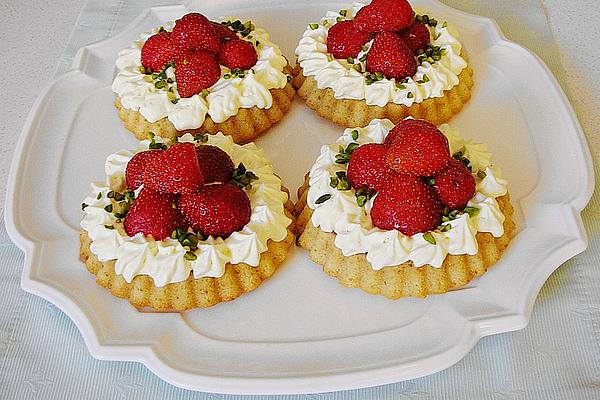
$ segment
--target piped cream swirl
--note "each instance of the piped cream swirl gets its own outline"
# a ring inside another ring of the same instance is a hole
[[[235,232],[226,239],[212,237],[200,242],[195,252],[197,259],[191,262],[183,258],[186,251],[178,241],[168,238],[158,242],[139,233],[131,237],[126,234],[122,224],[117,224],[115,216],[104,209],[110,202],[107,195],[111,188],[125,187],[125,170],[128,162],[137,152],[149,149],[149,141],[142,141],[135,151],[120,151],[108,156],[105,165],[106,183],[93,183],[90,195],[84,199],[85,207],[81,226],[93,241],[90,248],[101,262],[116,260],[115,271],[130,283],[136,275],[147,275],[152,277],[157,287],[185,280],[192,271],[194,278],[209,277],[221,277],[227,263],[245,263],[252,266],[258,266],[260,259],[260,255],[267,250],[267,240],[279,241],[284,240],[288,234],[287,228],[292,221],[286,216],[284,206],[288,199],[288,194],[282,191],[280,179],[274,174],[272,166],[262,151],[251,143],[242,146],[234,143],[231,137],[220,134],[209,135],[208,144],[217,146],[229,154],[236,165],[241,162],[259,178],[253,182],[251,189],[246,190],[251,206],[250,221],[239,231]],[[179,138],[179,142],[193,142],[193,138],[189,133]],[[159,136],[154,138],[159,142],[164,142]],[[114,226],[113,230],[105,226]]]
[[[448,254],[476,254],[478,250],[476,236],[477,232],[488,232],[497,238],[504,233],[503,224],[505,219],[495,198],[507,193],[506,180],[502,179],[498,168],[491,165],[491,157],[483,144],[463,140],[456,129],[444,124],[438,127],[449,140],[452,153],[460,152],[472,155],[471,164],[478,166],[472,170],[477,183],[477,194],[469,201],[468,206],[478,208],[479,212],[474,217],[466,213],[459,214],[457,218],[441,223],[452,227],[446,231],[431,231],[435,244],[428,242],[421,233],[408,237],[395,230],[386,231],[373,226],[369,213],[374,197],[362,208],[357,205],[354,189],[342,191],[330,187],[330,178],[336,176],[336,172],[346,171],[347,165],[335,164],[335,157],[339,150],[340,145],[345,147],[353,141],[360,144],[371,143],[382,143],[390,130],[394,125],[390,120],[373,120],[367,127],[346,129],[343,134],[334,144],[322,146],[320,154],[310,170],[307,204],[313,211],[311,222],[323,231],[336,233],[335,244],[345,256],[366,253],[366,257],[374,270],[411,261],[417,267],[427,264],[439,268]],[[326,193],[332,197],[318,205],[317,200]],[[358,138],[353,140],[352,131],[358,131]],[[485,178],[480,177],[479,171],[485,172]]]

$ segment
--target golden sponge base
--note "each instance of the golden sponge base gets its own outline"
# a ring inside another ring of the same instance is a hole
[[[294,222],[288,228],[287,238],[279,242],[267,241],[268,250],[260,254],[259,266],[255,267],[242,263],[236,264],[226,263],[224,275],[218,278],[206,277],[195,279],[192,274],[184,281],[170,284],[160,287],[155,286],[152,278],[146,275],[137,275],[129,284],[122,276],[115,273],[115,260],[101,262],[90,250],[91,240],[85,231],[80,231],[80,257],[85,263],[89,272],[96,276],[96,282],[101,286],[109,290],[114,296],[128,300],[131,304],[139,309],[150,308],[160,311],[184,311],[189,309],[210,307],[219,303],[233,300],[240,296],[257,288],[261,283],[272,275],[283,262],[287,255],[289,248],[294,243]],[[293,219],[293,205],[289,200],[286,205],[286,214]]]
[[[312,211],[306,204],[308,186],[306,182],[298,191],[299,202],[296,204],[298,244],[309,251],[310,258],[316,263],[322,266],[324,272],[337,279],[343,286],[360,288],[367,293],[381,295],[391,299],[397,299],[403,297],[424,297],[431,294],[441,294],[465,285],[473,279],[484,274],[488,268],[498,261],[506,248],[515,229],[515,225],[512,219],[513,211],[508,194],[496,199],[506,219],[504,223],[504,234],[497,239],[489,233],[477,233],[476,238],[479,248],[477,255],[448,255],[439,269],[428,265],[416,268],[411,261],[398,265],[385,267],[379,270],[373,270],[364,253],[351,256],[344,256],[339,248],[334,245],[336,233],[327,233],[314,226],[311,221]]]
[[[127,129],[133,133],[138,140],[145,140],[149,131],[159,136],[173,140],[187,133],[194,135],[207,133],[214,134],[218,132],[231,136],[236,143],[246,143],[252,141],[282,119],[291,106],[295,91],[289,82],[283,89],[270,89],[273,100],[272,106],[267,109],[261,109],[257,107],[239,109],[237,114],[220,123],[215,123],[208,114],[202,126],[195,129],[177,130],[171,122],[166,117],[152,123],[148,121],[137,111],[124,108],[118,96],[114,102],[120,118]],[[284,72],[291,73],[291,68],[287,67]]]
[[[461,110],[463,106],[471,97],[471,89],[474,83],[472,78],[473,70],[468,66],[458,75],[459,83],[449,90],[444,91],[442,97],[426,99],[420,103],[415,103],[410,107],[390,102],[383,107],[368,105],[365,100],[336,99],[331,88],[319,89],[313,76],[305,77],[301,68],[297,65],[294,71],[294,78],[292,82],[297,90],[298,95],[304,100],[307,106],[316,111],[319,115],[345,127],[365,126],[374,119],[389,119],[396,124],[405,118],[411,116],[416,119],[424,119],[436,125],[445,123]]]

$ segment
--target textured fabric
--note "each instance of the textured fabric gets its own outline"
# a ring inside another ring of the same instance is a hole
[[[538,297],[529,326],[523,330],[485,338],[462,360],[452,367],[433,375],[415,380],[372,388],[334,393],[277,397],[283,399],[334,400],[365,399],[600,399],[600,290],[600,218],[599,197],[596,192],[590,204],[583,214],[585,226],[590,236],[589,250],[567,262],[550,277]],[[269,396],[234,396],[192,392],[175,387],[159,379],[139,363],[99,361],[90,356],[75,325],[55,306],[20,289],[20,274],[25,257],[11,242],[2,223],[0,232],[0,398],[5,399],[206,399],[265,399]],[[574,75],[571,68],[564,70],[561,62],[573,62],[557,46],[547,20],[547,6],[553,10],[561,6],[561,1],[519,0],[496,1],[462,0],[444,0],[446,4],[465,11],[494,18],[509,38],[532,49],[548,64],[574,102],[586,111],[590,100],[600,98],[600,73],[593,71],[594,85],[585,85],[580,75]],[[116,34],[148,6],[175,3],[170,1],[116,0],[89,0],[81,13],[56,71],[57,76],[67,71],[76,52],[80,47]],[[1,166],[4,170],[15,146],[14,139],[0,141]],[[573,15],[584,16],[596,3],[591,0],[571,4]],[[70,14],[59,11],[73,6],[68,3],[56,6],[60,10],[48,10],[49,17],[66,22]],[[587,132],[594,156],[600,154],[596,131],[591,127]],[[27,7],[9,3],[0,5],[0,16]],[[575,61],[581,70],[587,70],[585,63],[594,59],[581,57]],[[588,125],[590,115],[579,113],[585,128],[598,125]],[[581,52],[594,53],[594,44],[580,47]],[[572,84],[592,91],[568,92]],[[596,32],[591,17],[585,27],[590,32]],[[41,72],[48,67],[39,63],[30,67]],[[25,98],[21,107],[26,107],[33,99]],[[564,26],[552,26],[555,34]],[[4,77],[12,72],[5,66]],[[22,126],[23,120],[10,122]],[[5,170],[1,183],[5,185]],[[22,60],[32,61],[31,55]]]

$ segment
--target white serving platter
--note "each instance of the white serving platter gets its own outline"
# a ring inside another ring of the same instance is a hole
[[[92,182],[104,179],[104,157],[120,149],[135,147],[135,142],[117,117],[110,88],[117,53],[143,32],[195,9],[211,17],[234,15],[250,18],[269,31],[291,61],[295,45],[308,22],[316,21],[328,10],[341,10],[347,3],[336,2],[268,0],[262,1],[229,0],[220,2],[197,2],[197,6],[150,8],[119,35],[81,49],[70,71],[45,89],[34,105],[19,141],[9,177],[5,222],[12,239],[26,254],[21,287],[57,305],[76,323],[91,354],[99,359],[139,361],[167,382],[187,389],[236,394],[310,393],[358,388],[402,381],[437,372],[456,363],[484,336],[523,328],[528,322],[536,296],[549,275],[565,261],[584,250],[588,243],[579,214],[590,198],[594,186],[591,160],[582,131],[566,98],[549,71],[533,53],[505,39],[493,21],[454,10],[434,0],[413,0],[413,5],[458,28],[476,75],[472,99],[452,122],[465,136],[486,143],[508,180],[519,231],[502,260],[485,275],[465,287],[444,295],[393,301],[343,287],[322,272],[301,249],[292,249],[282,268],[258,289],[230,303],[184,313],[143,313],[99,287],[78,258],[80,205]],[[298,188],[322,145],[334,141],[343,129],[317,116],[297,99],[287,117],[256,142],[267,152],[287,187]]]

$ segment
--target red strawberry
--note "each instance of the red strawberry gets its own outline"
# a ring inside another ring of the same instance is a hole
[[[451,159],[446,168],[434,176],[435,180],[434,188],[443,204],[451,210],[458,209],[463,209],[471,198],[475,195],[476,189],[476,183],[474,177],[465,165],[459,161]]]
[[[414,53],[418,50],[425,48],[430,41],[430,32],[428,28],[425,24],[415,22],[409,27],[398,33],[400,37],[410,50]]]
[[[349,57],[356,57],[361,50],[362,46],[370,40],[370,32],[356,30],[353,21],[342,21],[330,27],[327,38],[327,51],[332,54],[335,58],[342,59],[346,59]]]
[[[389,168],[385,162],[385,155],[388,150],[389,146],[382,144],[371,143],[362,145],[355,150],[352,154],[348,165],[347,174],[348,179],[355,189],[362,187],[379,191],[389,175],[394,172]]]
[[[394,170],[401,173],[406,173],[423,176],[432,176],[445,168],[450,159],[448,143],[446,138],[434,125],[422,120],[407,120],[402,122],[392,130],[388,136],[394,137],[386,156],[386,162],[389,167]]]
[[[147,164],[144,173],[143,181],[145,187],[163,193],[196,193],[204,184],[204,180],[199,166],[194,144],[190,143],[178,143],[173,145],[158,157]]]
[[[186,98],[199,93],[204,89],[209,88],[217,82],[221,75],[221,69],[214,55],[205,51],[200,50],[193,52],[185,53],[176,59],[175,72],[175,77],[177,84],[177,89],[180,96]]]
[[[430,129],[437,128],[432,124],[424,120],[415,119],[411,118],[408,118],[403,120],[393,127],[388,133],[384,141],[384,144],[391,144],[395,141],[397,137],[403,135],[403,132],[413,129],[419,129],[423,128],[425,129],[432,128]]]
[[[196,151],[199,165],[206,184],[215,182],[226,183],[231,179],[235,167],[229,155],[218,147],[210,145],[204,145],[196,147]]]
[[[366,60],[366,70],[372,73],[380,72],[388,78],[395,78],[399,80],[414,75],[416,71],[417,65],[416,59],[413,54],[396,33],[383,32],[376,35]]]
[[[373,225],[381,229],[388,230],[396,229],[409,237],[417,233],[430,231],[436,228],[441,222],[443,207],[432,188],[426,185],[419,177],[402,174],[392,174],[375,199],[370,213]]]
[[[177,21],[172,31],[171,38],[175,43],[180,52],[184,52],[198,50],[205,50],[217,54],[221,47],[221,41],[212,24],[206,17],[198,13],[189,13]]]
[[[155,240],[161,240],[169,236],[175,228],[185,226],[185,219],[178,209],[174,208],[177,196],[172,194],[159,193],[144,187],[141,191],[126,215],[124,222],[124,226],[125,230],[129,236],[133,236],[137,233],[141,232],[145,235],[152,235]]]
[[[164,66],[173,59],[177,51],[175,45],[172,40],[169,32],[163,31],[149,37],[144,44],[141,51],[141,60],[142,64],[145,68],[156,72],[161,71]]]
[[[237,68],[243,70],[247,70],[253,67],[258,62],[258,56],[254,47],[251,43],[244,40],[231,40],[223,45],[221,52],[219,54],[219,63],[231,69]]]
[[[240,230],[250,221],[251,207],[248,197],[244,191],[232,185],[226,184],[206,185],[199,193],[182,195],[179,201],[179,207],[193,228],[200,230],[203,234],[219,237],[226,238],[234,232]]]
[[[413,10],[407,0],[374,0],[371,4],[360,9],[354,20],[357,28],[362,31],[372,32],[393,31],[399,31],[409,26],[413,20]]]
[[[134,190],[141,186],[143,182],[144,171],[147,164],[156,158],[161,156],[161,154],[165,151],[157,149],[158,150],[149,150],[140,152],[134,155],[127,164],[125,174],[127,187]]]
[[[216,33],[222,43],[231,40],[235,40],[239,39],[238,35],[236,33],[226,26],[220,23],[211,21],[211,23],[215,33]]]

